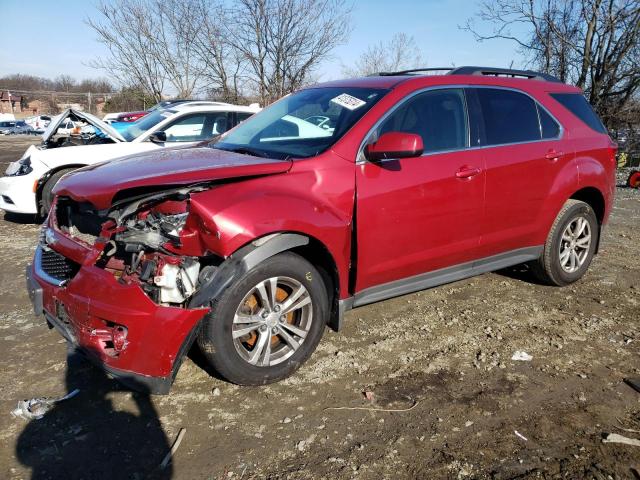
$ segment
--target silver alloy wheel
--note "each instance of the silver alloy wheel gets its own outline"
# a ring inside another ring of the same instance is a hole
[[[243,359],[252,365],[263,367],[273,366],[286,360],[298,350],[309,332],[312,322],[312,301],[309,292],[299,281],[289,277],[272,277],[257,284],[247,293],[236,310],[232,328],[232,335],[235,349]]]
[[[571,221],[564,230],[560,242],[559,256],[561,268],[568,273],[572,273],[580,269],[588,257],[591,243],[591,231],[589,223],[585,217],[579,216]]]

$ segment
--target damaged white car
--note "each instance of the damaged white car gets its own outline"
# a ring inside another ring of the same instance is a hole
[[[157,110],[147,115],[124,130],[119,131],[91,114],[73,109],[69,109],[53,119],[43,135],[41,145],[31,145],[20,159],[9,164],[4,176],[0,178],[0,209],[13,213],[46,215],[51,205],[53,188],[62,176],[76,169],[121,157],[165,147],[194,145],[226,132],[261,109],[257,106],[239,106],[226,104],[196,105],[185,103],[167,109]],[[69,132],[64,127],[70,122],[77,126]]]

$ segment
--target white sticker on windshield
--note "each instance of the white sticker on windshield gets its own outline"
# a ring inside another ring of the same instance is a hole
[[[344,93],[330,100],[332,102],[340,106],[349,110],[354,110],[361,107],[367,103],[359,99],[348,94]]]

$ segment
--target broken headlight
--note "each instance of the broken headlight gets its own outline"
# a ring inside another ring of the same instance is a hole
[[[5,175],[10,176],[21,176],[26,175],[32,172],[34,170],[31,166],[31,161],[30,157],[26,157],[16,162],[11,163],[6,170]]]

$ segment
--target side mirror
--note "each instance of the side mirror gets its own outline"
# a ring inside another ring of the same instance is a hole
[[[167,137],[165,132],[163,131],[159,131],[152,133],[149,138],[150,141],[154,143],[163,143],[167,141]]]
[[[370,161],[374,162],[386,159],[394,159],[416,157],[422,155],[424,148],[422,137],[418,134],[399,132],[389,132],[380,136],[377,141],[366,145],[364,149],[365,158]]]

